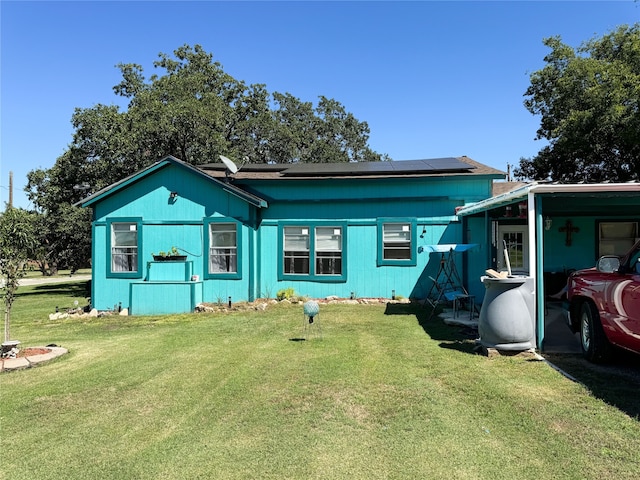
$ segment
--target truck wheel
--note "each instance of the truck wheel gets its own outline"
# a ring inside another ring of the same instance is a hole
[[[589,302],[584,302],[581,307],[580,314],[580,331],[581,345],[584,357],[588,360],[595,363],[605,362],[610,357],[611,351],[611,347],[605,335],[598,312],[593,304]]]

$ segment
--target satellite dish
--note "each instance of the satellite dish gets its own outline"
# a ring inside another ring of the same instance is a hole
[[[233,161],[226,157],[222,155],[218,155],[220,159],[227,168],[229,172],[233,174],[237,173],[238,169],[238,168]]]

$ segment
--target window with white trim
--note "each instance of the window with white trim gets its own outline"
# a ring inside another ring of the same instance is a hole
[[[412,244],[411,232],[412,228],[410,223],[385,223],[382,225],[383,247],[383,260],[411,260],[412,256]]]
[[[309,274],[310,244],[309,227],[303,226],[287,226],[283,228],[284,256],[284,263],[283,274]]]
[[[345,261],[347,244],[346,240],[347,232],[346,223],[311,222],[307,223],[280,224],[278,238],[279,256],[278,263],[278,279],[325,282],[345,282],[347,275],[347,265]]]
[[[138,224],[135,222],[113,222],[111,225],[111,270],[113,273],[126,272],[138,272]]]
[[[342,275],[342,229],[339,227],[315,227],[315,275]]]
[[[216,223],[209,223],[209,273],[215,274],[218,273],[238,273],[238,267],[237,223]]]

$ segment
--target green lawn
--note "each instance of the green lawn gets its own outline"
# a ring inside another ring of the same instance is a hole
[[[277,305],[261,311],[155,317],[109,317],[80,320],[47,320],[55,305],[71,306],[74,300],[85,301],[83,282],[43,287],[22,287],[14,309],[11,337],[22,341],[24,346],[56,343],[69,349],[70,353],[38,368],[0,374],[0,478],[13,479],[314,479],[623,479],[640,478],[640,421],[608,404],[542,362],[513,357],[488,358],[473,353],[474,343],[458,328],[445,326],[439,319],[426,321],[426,312],[406,306],[321,305],[322,338],[296,342],[302,332],[302,306]]]
[[[35,278],[35,279],[42,278],[48,278],[42,274],[39,270],[33,269],[26,271],[24,278],[30,279]],[[70,270],[66,269],[62,269],[64,270],[59,270],[56,274],[48,277],[49,278],[63,277],[67,277],[72,276]],[[74,275],[84,275],[91,274],[91,268],[86,268],[84,269],[80,269],[75,272],[74,271]]]

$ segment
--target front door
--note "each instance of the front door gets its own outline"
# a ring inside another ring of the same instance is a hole
[[[498,229],[497,256],[497,267],[498,271],[507,271],[507,263],[505,258],[503,241],[506,242],[508,255],[512,273],[529,275],[529,266],[528,261],[529,257],[528,234],[528,229],[527,225],[499,225]]]

